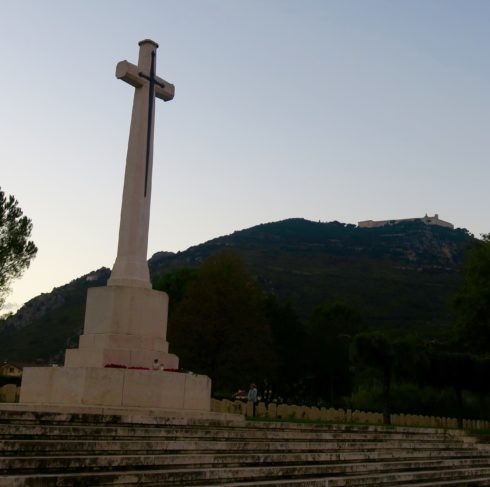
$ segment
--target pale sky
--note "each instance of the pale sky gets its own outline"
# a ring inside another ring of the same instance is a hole
[[[100,267],[112,267],[116,255],[119,218],[133,88],[115,78],[115,65],[122,59],[137,63],[138,41],[148,37],[159,43],[157,74],[176,85],[175,100],[165,104],[157,99],[152,203],[148,257],[159,250],[178,251],[219,236],[262,223],[294,217],[355,223],[361,220],[406,218],[438,213],[441,218],[478,235],[490,232],[487,214],[490,204],[490,94],[490,1],[462,0],[300,0],[118,0],[0,1],[0,135],[0,185],[7,194],[14,194],[34,225],[33,238],[40,251],[27,272],[15,283],[8,301],[14,306]]]

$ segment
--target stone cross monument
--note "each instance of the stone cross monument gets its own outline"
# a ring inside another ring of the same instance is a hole
[[[160,410],[209,411],[211,382],[207,376],[169,371],[179,368],[177,356],[169,353],[166,338],[168,294],[151,289],[147,259],[147,252],[152,175],[154,113],[155,97],[168,101],[174,97],[174,86],[155,75],[157,43],[144,39],[140,44],[138,66],[122,60],[117,66],[115,75],[135,88],[125,174],[117,256],[107,287],[89,288],[87,295],[84,332],[80,337],[79,348],[66,350],[64,367],[24,368],[20,402],[28,404],[82,406],[96,406]]]
[[[138,65],[136,66],[123,60],[116,67],[116,76],[135,87],[133,107],[127,156],[120,225],[118,251],[117,256],[108,285],[122,285],[136,287],[151,288],[147,260],[147,248],[150,211],[153,147],[154,109],[155,97],[168,101],[174,98],[174,86],[155,76],[157,44],[150,40],[144,40],[139,43],[140,49]]]

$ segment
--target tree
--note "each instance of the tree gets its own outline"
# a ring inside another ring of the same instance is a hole
[[[235,252],[225,251],[205,260],[194,278],[185,287],[183,296],[169,319],[168,336],[171,348],[180,358],[183,366],[196,372],[207,374],[212,378],[214,391],[231,392],[252,382],[260,383],[274,374],[276,361],[270,328],[264,313],[264,296],[253,279],[246,271],[240,257]]]
[[[483,362],[473,355],[467,353],[449,352],[432,352],[430,356],[430,368],[427,376],[427,380],[434,385],[438,387],[449,387],[453,389],[457,403],[457,412],[458,427],[462,429],[463,425],[464,408],[463,395],[463,390],[476,390],[482,386],[481,381],[477,379],[478,373],[483,364]]]
[[[169,316],[173,315],[173,311],[185,296],[185,292],[189,284],[195,280],[198,274],[198,268],[190,268],[184,267],[169,272],[165,274],[157,280],[153,287],[154,289],[166,292],[169,297]]]
[[[490,233],[483,236],[482,240],[477,241],[469,250],[464,268],[464,281],[456,296],[454,302],[456,314],[456,326],[458,338],[469,352],[476,353],[490,353]]]
[[[328,397],[331,406],[337,405],[341,396],[350,393],[351,385],[351,376],[349,366],[349,346],[351,337],[360,331],[362,324],[362,318],[357,310],[347,305],[340,303],[330,303],[322,305],[315,309],[308,323],[308,348],[310,356],[309,370],[312,381],[311,388],[314,395]]]
[[[281,396],[285,400],[297,403],[302,398],[303,388],[303,377],[305,372],[306,360],[305,340],[306,336],[304,327],[290,303],[280,303],[275,296],[269,295],[264,302],[265,315],[271,329],[275,351],[278,361],[275,377],[271,379],[269,385],[272,389],[273,394]]]
[[[21,276],[24,271],[29,267],[31,261],[35,256],[37,252],[37,248],[33,242],[29,240],[32,229],[32,225],[31,220],[24,216],[22,211],[18,205],[18,201],[11,195],[7,197],[4,192],[0,188],[0,309],[3,305],[12,281]]]
[[[392,343],[385,335],[380,332],[359,333],[353,340],[351,353],[355,362],[380,370],[382,372],[383,382],[383,423],[389,425],[391,422],[391,387],[394,369],[394,365],[396,354]]]

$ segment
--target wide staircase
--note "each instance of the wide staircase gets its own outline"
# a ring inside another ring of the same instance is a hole
[[[437,429],[351,425],[327,425],[251,422],[243,423],[167,418],[0,411],[0,486],[98,486],[103,485],[268,487],[273,486],[293,487],[314,486],[465,486],[490,485],[490,449],[460,431]]]

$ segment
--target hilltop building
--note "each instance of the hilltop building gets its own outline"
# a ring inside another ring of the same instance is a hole
[[[454,229],[454,225],[448,222],[439,219],[439,215],[429,216],[427,214],[423,217],[419,218],[411,218],[392,220],[376,221],[370,220],[362,221],[358,222],[358,226],[364,228],[370,228],[381,227],[395,224],[405,222],[415,221],[419,221],[424,223],[428,225],[436,225],[448,228]]]

